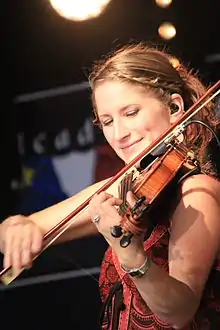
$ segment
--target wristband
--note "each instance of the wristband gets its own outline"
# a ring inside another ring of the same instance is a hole
[[[136,268],[134,268],[130,269],[126,267],[121,264],[120,266],[123,271],[127,274],[128,274],[132,277],[141,277],[145,274],[146,274],[150,266],[150,258],[148,257],[146,257],[145,261],[140,267]]]

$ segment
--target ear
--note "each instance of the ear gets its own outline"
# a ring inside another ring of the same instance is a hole
[[[175,121],[176,121],[183,115],[184,111],[184,102],[182,98],[179,94],[176,93],[171,95],[170,113],[170,121],[172,125]],[[173,107],[173,112],[172,110]]]

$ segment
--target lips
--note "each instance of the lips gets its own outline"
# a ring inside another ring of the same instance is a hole
[[[121,148],[123,150],[128,149],[134,146],[142,140],[140,138],[140,140],[133,142]]]

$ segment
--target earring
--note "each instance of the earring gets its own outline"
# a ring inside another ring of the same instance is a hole
[[[172,114],[178,111],[179,110],[179,106],[177,104],[173,103],[171,103],[170,106],[171,114]]]

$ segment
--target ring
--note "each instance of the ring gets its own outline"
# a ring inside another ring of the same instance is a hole
[[[92,220],[93,223],[98,223],[100,221],[100,217],[101,216],[97,215],[93,217]]]

